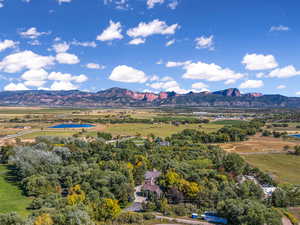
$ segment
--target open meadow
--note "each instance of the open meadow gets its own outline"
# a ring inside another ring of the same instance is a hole
[[[300,160],[299,156],[297,156],[290,154],[250,154],[248,155],[243,155],[247,162],[251,164],[251,165],[259,168],[265,172],[269,174],[277,181],[281,183],[286,183],[299,184],[300,186]]]
[[[283,150],[285,146],[289,146],[291,149],[295,146],[300,145],[300,138],[299,140],[295,139],[291,139],[285,140],[281,138],[267,137],[263,137],[259,132],[257,135],[249,137],[250,138],[246,141],[241,142],[225,143],[220,145],[223,149],[229,152],[234,152],[243,154],[250,153],[257,153],[278,152],[282,152],[285,150]]]
[[[12,175],[10,170],[4,165],[0,165],[0,213],[16,212],[23,216],[27,215],[29,213],[26,209],[30,203],[32,201],[31,200],[23,195],[17,184],[14,176]]]

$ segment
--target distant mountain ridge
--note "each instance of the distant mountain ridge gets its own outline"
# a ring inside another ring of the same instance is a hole
[[[251,93],[243,94],[236,88],[231,88],[219,91],[211,92],[202,92],[198,93],[190,92],[186,94],[180,94],[173,92],[163,92],[157,93],[145,92],[137,92],[122,88],[115,87],[109,89],[100,91],[95,93],[76,90],[66,91],[29,90],[25,91],[6,91],[0,92],[0,105],[5,106],[36,106],[59,107],[148,107],[171,106],[188,106],[211,107],[243,107],[247,108],[254,107],[260,108],[265,107],[279,107],[300,108],[300,98],[294,97],[288,97],[280,95],[264,95],[260,93]]]

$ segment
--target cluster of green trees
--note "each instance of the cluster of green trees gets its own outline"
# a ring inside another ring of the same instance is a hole
[[[286,132],[273,131],[267,130],[263,130],[262,135],[262,136],[269,137],[267,136],[272,136],[276,138],[284,137],[288,135],[288,133]]]
[[[15,214],[0,215],[0,224],[23,225],[78,225],[109,224],[113,221],[117,224],[141,224],[144,220],[154,218],[150,214],[122,213],[122,209],[126,208],[133,200],[134,187],[143,183],[145,172],[155,168],[162,173],[156,182],[162,192],[160,196],[150,192],[145,193],[149,201],[142,206],[146,212],[158,211],[168,215],[174,214],[182,216],[195,212],[213,211],[228,219],[231,225],[242,225],[273,225],[280,224],[280,216],[272,206],[283,207],[300,204],[300,188],[296,186],[281,187],[269,198],[265,198],[261,186],[252,181],[248,180],[241,182],[239,178],[249,174],[256,178],[260,184],[271,185],[276,185],[270,176],[247,164],[239,155],[227,153],[215,145],[205,145],[206,141],[196,131],[187,130],[168,138],[171,143],[176,143],[183,138],[191,140],[198,145],[180,145],[160,146],[159,142],[154,138],[145,141],[144,145],[136,145],[131,140],[113,144],[105,144],[103,139],[107,140],[112,137],[105,133],[99,133],[100,138],[89,141],[77,138],[45,137],[38,137],[35,144],[25,144],[15,147],[7,147],[1,148],[0,156],[3,163],[7,163],[15,169],[16,175],[25,194],[33,199],[29,207],[32,212],[28,218],[24,219]],[[228,141],[243,140],[260,129],[261,123],[255,121],[242,125],[226,127],[215,133],[216,136],[223,135],[228,137]]]
[[[216,132],[211,133],[207,133],[202,131],[198,131],[193,129],[186,129],[181,132],[177,134],[173,134],[170,139],[174,145],[185,145],[199,143],[220,143],[229,142],[242,141],[246,140],[249,135],[254,135],[264,124],[259,121],[253,121],[251,122],[247,122],[234,125],[226,126],[220,129]]]
[[[121,117],[104,117],[93,120],[89,119],[85,119],[81,120],[82,122],[93,123],[101,123],[105,124],[110,123],[110,124],[127,123],[144,123],[148,124],[159,123],[177,123],[175,122],[182,124],[194,124],[209,123],[209,119],[199,119],[201,118],[183,116],[177,117],[168,116],[160,117],[155,117],[150,119],[146,118],[140,119],[142,118],[134,118],[130,116],[123,116]]]

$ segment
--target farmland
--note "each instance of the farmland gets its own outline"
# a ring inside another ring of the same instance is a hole
[[[254,153],[261,152],[259,153],[266,152],[264,153],[271,152],[282,152],[284,147],[288,145],[291,149],[295,146],[300,144],[300,140],[294,139],[296,140],[285,140],[281,138],[267,137],[262,137],[260,133],[250,138],[249,139],[249,140],[242,142],[229,143],[225,143],[220,145],[223,149],[229,152],[244,153]]]
[[[300,184],[300,163],[299,156],[297,156],[289,154],[252,154],[250,155],[244,155],[245,158],[247,162],[254,166],[259,168],[271,175],[271,176],[275,178],[275,180],[281,183],[287,183]]]

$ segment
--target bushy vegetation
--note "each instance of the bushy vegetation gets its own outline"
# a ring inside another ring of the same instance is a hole
[[[255,134],[263,124],[257,121],[227,126],[212,134],[207,134],[193,130],[187,130],[166,139],[172,144],[168,146],[160,146],[160,141],[154,137],[150,137],[140,146],[131,141],[118,142],[113,145],[106,144],[103,139],[107,140],[112,137],[105,133],[100,133],[98,138],[87,140],[72,137],[68,138],[54,137],[39,137],[34,144],[19,145],[13,148],[2,148],[0,155],[4,163],[8,163],[16,169],[16,173],[25,194],[33,198],[28,210],[33,210],[29,218],[23,219],[15,214],[0,215],[0,221],[11,221],[6,224],[19,225],[37,225],[41,224],[56,225],[80,225],[109,224],[112,220],[119,224],[141,224],[141,221],[154,218],[149,214],[142,214],[121,212],[133,201],[134,187],[143,183],[146,171],[157,169],[162,173],[156,182],[163,194],[159,195],[152,192],[148,193],[148,202],[142,206],[146,212],[158,211],[166,215],[189,215],[193,212],[213,211],[226,218],[234,225],[244,224],[269,225],[281,224],[279,215],[272,207],[299,204],[300,192],[298,187],[292,186],[286,189],[282,187],[270,198],[266,199],[259,184],[250,180],[241,182],[240,178],[246,175],[253,176],[260,184],[269,185],[276,185],[272,178],[257,169],[249,166],[240,155],[227,153],[215,145],[206,145],[211,143],[246,140],[249,135]]]

